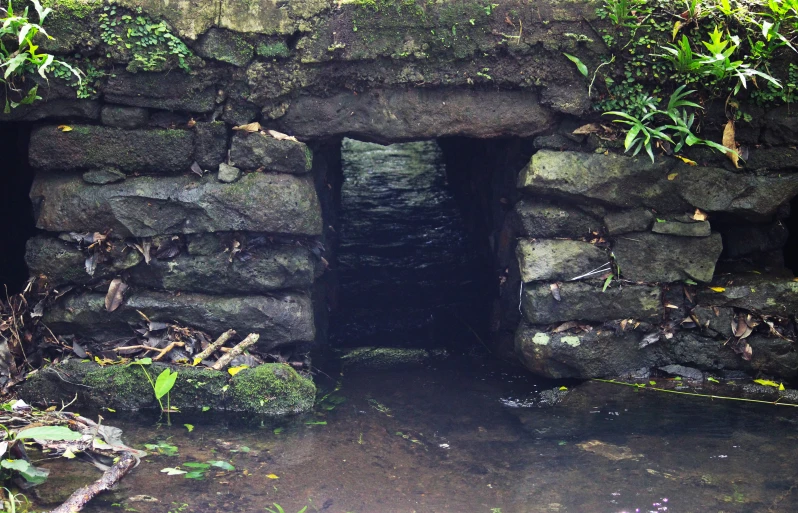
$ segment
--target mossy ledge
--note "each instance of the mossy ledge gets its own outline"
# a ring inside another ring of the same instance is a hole
[[[110,408],[120,411],[131,411],[159,408],[152,389],[142,369],[146,369],[153,380],[168,366],[180,374],[170,395],[170,405],[185,412],[208,408],[212,410],[253,413],[275,416],[307,412],[313,407],[316,390],[314,383],[286,364],[264,364],[252,369],[245,369],[231,377],[227,372],[191,367],[174,367],[158,363],[143,367],[136,365],[118,365],[100,366],[91,362],[72,360],[45,368],[29,376],[20,390],[19,396],[27,402],[41,406],[59,405],[71,401],[77,393],[76,407],[99,408]]]

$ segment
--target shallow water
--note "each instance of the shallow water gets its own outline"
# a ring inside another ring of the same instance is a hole
[[[688,398],[600,383],[587,383],[574,388],[562,403],[551,407],[514,407],[538,397],[536,391],[551,388],[552,383],[537,382],[523,372],[469,360],[452,360],[433,367],[390,371],[346,371],[338,382],[341,388],[318,405],[316,413],[277,422],[214,417],[211,412],[190,418],[173,414],[171,427],[155,424],[155,419],[129,418],[105,411],[105,422],[123,428],[127,442],[135,447],[165,439],[179,448],[178,456],[149,456],[123,480],[118,490],[95,500],[86,511],[193,512],[262,512],[275,501],[292,513],[307,505],[309,512],[527,513],[536,512],[798,512],[797,415],[795,409]],[[44,464],[54,471],[41,493],[52,498],[100,475],[87,463],[60,461]],[[213,472],[202,481],[162,474],[161,469],[192,461],[227,460],[236,467],[235,472]],[[319,374],[319,385],[331,392],[336,382]],[[158,502],[129,501],[142,494],[158,498]],[[189,434],[183,424],[195,425]]]

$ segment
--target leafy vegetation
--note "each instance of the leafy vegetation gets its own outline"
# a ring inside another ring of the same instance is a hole
[[[47,74],[57,66],[75,78],[78,84],[82,83],[83,72],[63,61],[55,59],[54,55],[39,51],[40,46],[33,41],[39,34],[52,39],[42,26],[51,9],[42,7],[38,0],[31,0],[37,14],[39,23],[32,22],[27,7],[20,13],[14,11],[13,2],[9,0],[7,9],[0,8],[0,69],[4,70],[1,80],[5,89],[4,114],[21,105],[28,105],[41,98],[38,94],[38,83],[26,89],[26,76],[36,74],[47,81]]]
[[[172,371],[168,368],[163,370],[154,381],[145,367],[152,364],[152,358],[142,358],[133,361],[130,365],[138,365],[142,370],[153,391],[155,397],[158,402],[162,412],[167,413],[167,423],[171,426],[170,414],[173,410],[170,405],[170,392],[174,386],[178,376],[178,371]],[[165,408],[162,399],[165,395],[167,398],[167,404]]]

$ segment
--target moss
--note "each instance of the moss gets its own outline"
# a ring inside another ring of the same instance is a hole
[[[256,53],[260,56],[266,58],[286,58],[290,56],[290,51],[286,43],[281,41],[276,43],[266,44],[268,43],[259,43],[256,48]]]
[[[346,367],[359,367],[383,369],[404,367],[410,365],[420,365],[426,363],[432,357],[428,351],[420,349],[393,348],[391,347],[362,347],[345,351],[341,356],[341,360]]]
[[[80,18],[84,18],[89,14],[95,11],[103,5],[102,0],[42,0],[41,5],[46,8],[48,7],[54,9],[54,15],[58,15],[62,12],[67,12],[73,16]]]
[[[236,374],[233,378],[229,393],[233,404],[233,409],[275,415],[304,412],[310,410],[313,406],[316,390],[315,386],[311,380],[301,376],[292,368],[285,364],[264,364],[252,369],[246,369]]]

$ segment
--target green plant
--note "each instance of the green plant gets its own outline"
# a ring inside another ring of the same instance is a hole
[[[273,503],[274,509],[267,507],[265,508],[268,513],[285,513],[285,511],[279,504],[275,503]],[[296,513],[305,513],[307,510],[307,505],[300,510]]]
[[[154,382],[144,366],[152,364],[152,358],[142,358],[134,361],[129,365],[138,365],[141,369],[152,388],[156,399],[162,411],[167,413],[167,423],[171,426],[170,414],[173,410],[170,404],[170,391],[174,386],[178,375],[178,371],[172,371],[167,368],[162,371]],[[167,405],[165,409],[162,399],[165,395],[167,398]]]
[[[82,74],[79,70],[60,60],[56,60],[54,55],[37,51],[39,47],[33,40],[39,33],[51,39],[42,26],[46,17],[53,10],[49,8],[43,8],[38,0],[31,0],[38,15],[39,21],[38,25],[30,21],[27,6],[21,14],[16,15],[14,11],[12,1],[9,0],[7,9],[0,8],[0,58],[0,69],[4,69],[1,81],[4,85],[6,94],[5,100],[4,113],[9,113],[11,109],[23,105],[28,105],[41,98],[38,94],[38,85],[34,85],[26,93],[22,93],[22,86],[15,80],[29,73],[35,72],[46,80],[48,72],[54,64],[59,64],[72,73],[80,83]],[[9,90],[17,97],[16,101],[9,99]]]

